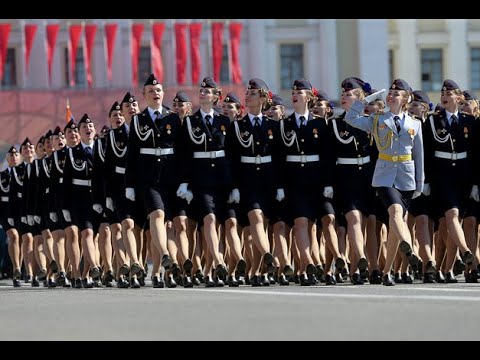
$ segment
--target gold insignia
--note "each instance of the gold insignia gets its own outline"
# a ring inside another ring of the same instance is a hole
[[[382,130],[383,130],[387,127],[386,126],[385,124],[381,124],[380,126],[379,124],[379,129]]]
[[[271,129],[268,130],[268,135],[269,139],[273,139],[273,133]]]
[[[178,102],[179,101],[177,97],[174,99],[174,102]]]
[[[167,124],[166,127],[167,130],[170,130],[171,129],[171,125],[169,124]]]
[[[205,87],[206,85],[206,83],[204,82],[202,82],[202,87]]]
[[[469,133],[468,127],[464,127],[464,137],[467,138],[468,138],[468,131]]]
[[[409,129],[408,132],[412,137],[415,135],[415,130],[413,129]]]
[[[224,125],[221,125],[221,131],[223,131],[223,133],[226,129]]]
[[[293,87],[293,90],[297,90],[297,86],[295,84]]]

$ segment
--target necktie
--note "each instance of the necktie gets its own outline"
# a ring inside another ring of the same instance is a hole
[[[394,119],[395,124],[397,131],[397,133],[400,133],[401,129],[400,118],[399,116],[395,116]]]
[[[209,115],[205,115],[205,122],[210,130],[211,126],[212,128],[212,117]]]
[[[452,132],[455,132],[457,129],[458,125],[458,121],[457,117],[453,114],[450,119],[451,121],[450,127]]]
[[[157,109],[154,113],[155,117],[154,121],[155,121],[161,118],[161,115],[159,111]]]
[[[259,117],[254,117],[254,126],[255,128],[259,128],[261,125],[260,126],[260,121]]]
[[[299,118],[300,122],[300,129],[304,129],[306,126],[306,120],[304,116],[300,116]]]
[[[93,162],[93,149],[91,147],[87,146],[84,150],[86,155],[87,160],[91,165]]]

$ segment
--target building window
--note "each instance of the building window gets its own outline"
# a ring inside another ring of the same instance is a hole
[[[281,86],[282,90],[291,89],[292,84],[295,79],[300,79],[304,77],[304,57],[303,44],[280,44],[280,58],[281,80]]]
[[[389,54],[388,52],[389,60],[389,74],[390,78],[388,83],[392,83],[394,78],[394,53],[393,49],[389,49]]]
[[[422,91],[441,91],[443,80],[443,62],[442,49],[421,49],[421,61],[422,83]]]
[[[87,84],[86,77],[84,58],[84,53],[83,48],[79,47],[77,49],[75,61],[75,69],[73,74],[75,83],[74,88],[85,88]],[[70,73],[70,61],[68,47],[67,47],[64,54],[65,54],[66,84],[67,87],[70,87],[70,80],[72,75]]]
[[[149,76],[152,72],[151,55],[151,51],[150,46],[141,46],[139,55],[138,66],[138,79],[139,83],[144,82]]]
[[[223,51],[221,67],[220,74],[220,82],[225,84],[230,82],[229,65],[228,45],[224,45],[223,47]]]
[[[471,84],[471,88],[476,90],[480,89],[480,48],[471,48],[471,67],[470,71],[471,77],[470,82]]]
[[[7,55],[6,62],[4,65],[4,74],[3,78],[1,82],[1,88],[8,88],[17,86],[16,67],[16,61],[15,57],[16,53],[14,48],[7,48]]]

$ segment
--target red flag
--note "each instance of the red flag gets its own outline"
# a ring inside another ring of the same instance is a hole
[[[152,26],[151,50],[151,56],[153,73],[155,74],[158,79],[160,83],[163,83],[163,67],[161,50],[161,46],[162,40],[165,24],[163,23],[154,23]]]
[[[144,24],[138,23],[140,24],[133,24],[132,27],[131,50],[132,72],[133,75],[132,80],[133,86],[138,86],[138,60],[140,52],[141,44],[141,40],[144,28]]]
[[[220,22],[213,22],[212,25],[212,47],[213,69],[213,74],[214,80],[218,82],[220,78],[220,74],[223,55],[223,34],[224,24]]]
[[[106,54],[107,62],[107,77],[110,82],[112,79],[112,65],[114,50],[115,42],[118,26],[118,24],[106,24],[105,27]]]
[[[231,53],[231,78],[233,83],[240,84],[242,81],[242,72],[240,63],[239,56],[240,41],[243,24],[241,23],[231,23],[229,26],[230,35]]]
[[[70,61],[70,86],[75,86],[75,77],[76,57],[78,45],[80,38],[82,30],[83,25],[71,25],[69,29],[69,40],[68,44]]]
[[[26,74],[28,77],[29,71],[29,63],[31,51],[36,33],[37,29],[37,24],[27,24],[24,26],[25,40],[25,64]]]
[[[178,84],[185,84],[186,78],[186,66],[187,54],[186,31],[186,24],[177,23],[175,26],[175,33],[176,59],[177,81]]]
[[[55,50],[56,41],[60,27],[60,25],[58,24],[48,24],[47,26],[46,24],[47,46],[47,63],[48,67],[49,81],[51,82],[53,59],[54,50]]]
[[[97,24],[86,24],[85,27],[85,38],[84,57],[86,74],[88,86],[92,87],[93,83],[93,79],[91,69],[91,56],[93,52],[94,45],[97,28]]]
[[[8,42],[11,26],[10,24],[0,24],[0,81],[3,80],[4,74],[4,69],[6,61],[8,50]]]
[[[192,83],[194,84],[198,83],[199,78],[201,70],[201,62],[200,45],[200,41],[202,25],[201,23],[191,23],[190,26],[190,43],[191,65],[191,75]]]
[[[73,117],[70,106],[69,99],[70,98],[67,98],[66,103],[66,120],[67,124],[72,118],[73,120]]]

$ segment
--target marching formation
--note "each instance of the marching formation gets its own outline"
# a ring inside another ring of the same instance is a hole
[[[263,79],[250,78],[243,103],[235,93],[224,94],[212,77],[204,78],[198,92],[199,108],[195,113],[186,93],[177,92],[171,109],[163,104],[163,87],[152,73],[145,83],[142,94],[147,106],[142,112],[134,94],[127,92],[121,102],[114,102],[108,114],[111,126],[100,130],[86,113],[77,124],[72,120],[65,126],[50,130],[35,143],[26,138],[18,149],[12,145],[6,156],[8,168],[0,174],[0,223],[7,233],[9,254],[13,265],[13,287],[21,287],[22,265],[26,281],[33,286],[88,288],[96,287],[141,288],[149,272],[154,288],[174,287],[271,286],[335,284],[349,281],[354,285],[412,283],[415,278],[427,283],[454,283],[463,271],[467,282],[477,283],[480,278],[480,259],[478,221],[480,202],[478,172],[472,171],[480,159],[479,101],[471,91],[462,91],[453,80],[444,80],[440,96],[441,102],[434,111],[425,91],[413,91],[405,80],[395,79],[388,90],[375,91],[363,80],[352,76],[341,83],[341,116],[334,117],[334,106],[327,94],[314,88],[308,80],[300,79],[292,83],[291,96],[294,112],[287,115],[284,99],[272,93]]]

